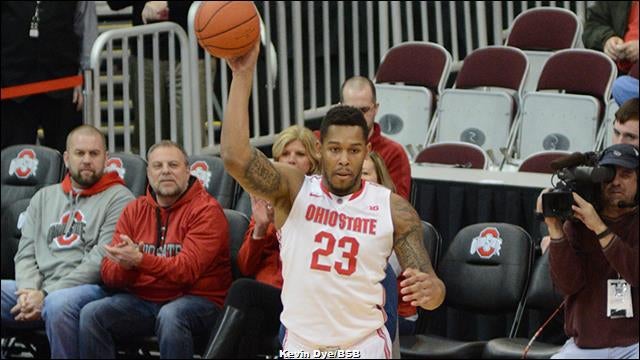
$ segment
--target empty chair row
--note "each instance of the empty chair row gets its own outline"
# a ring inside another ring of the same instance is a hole
[[[441,45],[425,42],[410,42],[401,44],[389,50],[382,59],[376,78],[377,98],[380,104],[378,121],[384,134],[407,147],[408,157],[413,158],[423,145],[446,141],[462,141],[476,144],[489,152],[490,158],[499,163],[514,156],[520,160],[540,150],[588,151],[601,146],[607,123],[605,119],[612,82],[617,73],[616,67],[606,55],[592,50],[576,49],[582,28],[574,13],[564,9],[554,8],[538,8],[523,13],[513,23],[505,46],[490,46],[476,50],[466,57],[451,89],[445,89],[444,85],[450,74],[451,56]]]
[[[380,77],[385,80],[391,79],[396,81],[395,85],[377,84],[380,107],[378,120],[385,135],[403,144],[408,150],[410,158],[417,151],[410,149],[435,142],[452,141],[462,141],[475,144],[483,148],[497,161],[501,161],[506,153],[510,158],[515,152],[520,160],[540,150],[590,151],[601,146],[609,122],[605,121],[613,81],[617,73],[614,63],[604,54],[592,50],[580,49],[569,49],[556,52],[548,60],[543,69],[535,92],[523,93],[523,85],[527,76],[528,62],[525,54],[519,49],[502,46],[492,46],[475,51],[466,58],[453,87],[442,91],[437,102],[432,101],[438,93],[430,94],[427,88],[415,86],[397,85],[398,78]],[[408,48],[425,46],[437,49],[434,45],[412,43],[400,45],[409,54]],[[437,105],[430,122],[431,109]]]

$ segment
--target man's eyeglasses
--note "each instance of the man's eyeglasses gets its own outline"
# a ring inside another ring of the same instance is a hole
[[[368,106],[356,107],[364,114],[365,114],[372,110],[372,109],[376,107],[376,104],[373,104]]]

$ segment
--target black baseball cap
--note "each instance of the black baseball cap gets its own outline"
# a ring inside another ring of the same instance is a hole
[[[630,169],[634,169],[638,168],[640,155],[638,150],[635,146],[628,144],[616,144],[606,148],[602,153],[598,165],[610,165],[619,166]]]

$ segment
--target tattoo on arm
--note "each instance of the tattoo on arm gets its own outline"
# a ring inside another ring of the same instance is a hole
[[[245,170],[244,177],[246,184],[249,188],[253,189],[262,194],[268,194],[277,191],[281,185],[282,177],[280,173],[266,156],[260,151],[254,148],[252,150],[252,156]]]
[[[417,214],[411,205],[403,199],[400,201],[395,201],[394,212],[394,250],[403,269],[411,267],[426,273],[434,273],[432,265],[430,261],[429,255],[424,247],[423,240],[423,230],[422,225]]]

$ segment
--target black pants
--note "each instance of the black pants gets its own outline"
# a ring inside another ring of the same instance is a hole
[[[37,130],[41,125],[45,135],[41,145],[53,148],[63,153],[66,147],[66,137],[71,130],[82,123],[82,113],[75,110],[76,104],[72,103],[72,91],[69,90],[55,97],[44,94],[35,95],[20,99],[2,100],[1,124],[2,136],[2,149],[11,145],[24,144],[36,144]]]
[[[245,326],[244,336],[240,343],[239,349],[238,358],[249,358],[254,357],[259,354],[268,347],[277,336],[280,325],[280,315],[283,309],[280,296],[282,290],[251,279],[246,279],[242,278],[235,281],[230,289],[224,305],[229,305],[241,310],[245,313],[246,317],[244,322]]]

